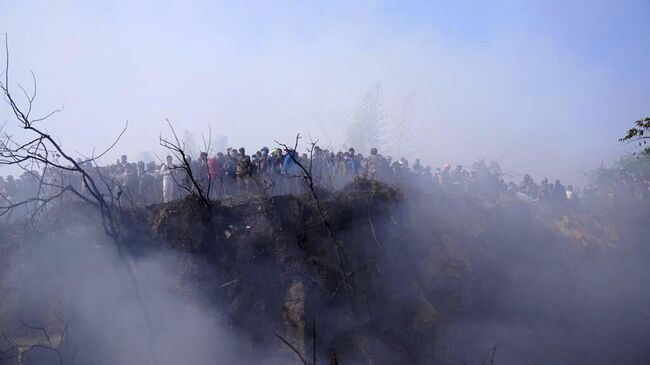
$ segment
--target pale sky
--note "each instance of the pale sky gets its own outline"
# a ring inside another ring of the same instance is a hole
[[[532,172],[537,181],[544,176],[580,183],[585,179],[579,175],[630,150],[616,141],[635,120],[650,114],[650,2],[646,1],[393,1],[276,1],[256,2],[234,1],[58,1],[0,0],[0,32],[9,34],[12,81],[30,86],[29,69],[36,73],[39,89],[37,111],[45,112],[64,105],[64,111],[45,123],[51,132],[58,135],[66,148],[87,154],[110,143],[128,119],[130,128],[110,159],[126,153],[134,160],[143,150],[164,154],[158,144],[158,134],[167,132],[164,120],[167,116],[181,133],[187,129],[198,137],[211,125],[213,134],[227,135],[230,146],[257,149],[276,140],[291,142],[298,131],[339,147],[345,143],[345,133],[362,93],[378,82],[384,86],[389,124],[400,99],[415,92],[412,143],[417,155],[429,163],[470,163],[479,158],[499,161],[507,172]],[[10,118],[9,109],[1,106],[0,122]]]

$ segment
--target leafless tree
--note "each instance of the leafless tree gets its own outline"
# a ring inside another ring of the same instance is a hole
[[[0,166],[10,166],[17,167],[27,172],[43,171],[39,178],[39,188],[35,196],[0,206],[0,215],[9,213],[19,207],[28,206],[35,204],[37,211],[44,209],[51,203],[68,193],[73,194],[81,200],[99,209],[102,217],[104,229],[109,236],[119,242],[119,231],[116,207],[110,203],[105,194],[98,186],[97,182],[83,166],[87,163],[93,163],[110,151],[117,143],[126,130],[128,123],[113,143],[100,154],[92,156],[84,161],[75,159],[61,147],[61,143],[37,125],[62,110],[57,109],[41,117],[34,118],[31,114],[37,94],[36,79],[32,72],[33,90],[30,94],[21,85],[20,87],[26,99],[27,106],[23,108],[19,106],[10,89],[9,78],[9,52],[7,39],[5,39],[6,63],[4,73],[4,81],[0,81],[0,89],[20,128],[25,132],[21,140],[0,129]],[[79,187],[73,185],[64,179],[60,181],[46,181],[47,172],[52,170],[58,174],[75,175],[80,177],[86,194],[82,194]],[[118,247],[120,254],[124,254],[123,247]],[[43,187],[47,187],[50,193],[46,194]]]
[[[398,154],[410,158],[413,152],[414,152],[411,146],[412,144],[414,116],[414,109],[415,93],[409,93],[403,97],[397,106],[395,112],[390,144],[391,149],[390,153],[397,157]]]
[[[337,294],[338,290],[342,285],[351,293],[353,293],[353,287],[352,283],[354,272],[352,269],[340,239],[336,234],[325,213],[312,175],[313,159],[313,153],[318,141],[311,141],[308,149],[309,157],[307,165],[297,155],[298,146],[301,138],[300,134],[297,134],[293,148],[283,143],[276,141],[277,144],[289,151],[288,155],[299,168],[301,172],[301,177],[313,200],[320,220],[326,229],[328,233],[330,240],[336,251],[338,264],[341,277],[341,285],[334,291],[333,295]]]
[[[166,121],[172,134],[172,139],[159,137],[160,145],[169,151],[172,155],[181,164],[174,167],[181,171],[187,181],[179,181],[178,177],[174,177],[177,186],[184,190],[190,195],[202,203],[206,209],[210,209],[209,191],[211,183],[209,175],[206,170],[207,185],[203,187],[200,183],[199,178],[195,173],[190,162],[191,158],[186,152],[185,146],[179,139],[171,122],[167,118]]]
[[[53,358],[58,365],[75,365],[78,347],[68,342],[68,337],[70,326],[70,319],[65,319],[55,313],[56,322],[46,325],[36,325],[28,322],[22,319],[19,320],[20,324],[27,333],[26,338],[16,340],[3,329],[0,327],[0,335],[1,339],[0,348],[0,363],[7,361],[13,361],[18,364],[22,364],[29,360],[30,355],[40,352],[49,358]]]
[[[380,147],[383,138],[384,126],[386,117],[384,95],[384,90],[381,84],[377,83],[371,88],[366,91],[359,102],[355,111],[354,120],[349,126],[348,135],[348,142],[353,146],[366,153],[373,147]]]
[[[267,171],[257,171],[257,173],[250,177],[255,187],[255,193],[264,201],[269,201],[272,195],[275,186],[275,182],[272,175]]]
[[[119,203],[121,191],[115,197],[109,181],[98,171],[93,172],[92,165],[109,152],[118,142],[128,127],[128,122],[112,144],[98,154],[93,153],[90,157],[77,160],[63,148],[61,143],[38,124],[62,110],[57,109],[41,117],[32,117],[32,111],[37,94],[36,79],[32,72],[33,88],[31,93],[21,86],[19,87],[25,97],[26,106],[20,106],[10,86],[9,69],[9,49],[7,36],[5,33],[5,68],[0,83],[0,90],[11,110],[17,125],[23,131],[20,136],[11,135],[4,130],[0,130],[0,166],[8,166],[21,169],[27,172],[43,171],[38,178],[39,187],[35,195],[16,201],[2,197],[3,203],[0,207],[0,216],[11,213],[22,207],[29,207],[35,212],[41,212],[65,197],[71,195],[97,209],[100,214],[104,231],[116,245],[118,255],[125,265],[136,294],[137,300],[143,312],[150,331],[152,326],[141,297],[138,282],[134,271],[132,259],[128,253],[125,240],[122,234],[121,207]],[[76,186],[71,182],[75,179],[81,180],[81,186]],[[52,174],[61,179],[44,179]],[[101,188],[101,182],[107,186],[107,191]]]

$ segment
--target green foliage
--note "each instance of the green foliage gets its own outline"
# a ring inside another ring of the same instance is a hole
[[[622,157],[612,166],[602,166],[591,173],[591,183],[595,186],[608,187],[617,186],[626,186],[631,182],[646,181],[650,180],[650,154],[645,153],[638,155],[626,155]]]
[[[648,117],[643,119],[637,120],[634,127],[628,130],[625,136],[619,139],[619,141],[624,142],[638,142],[639,146],[643,147],[647,145],[647,141],[650,137],[650,117]],[[645,147],[641,152],[647,155],[650,155],[650,147]]]

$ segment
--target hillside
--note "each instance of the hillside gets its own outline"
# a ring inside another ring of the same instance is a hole
[[[289,341],[300,352],[310,359],[315,341],[318,361],[325,364],[334,354],[341,364],[403,364],[408,363],[477,364],[494,355],[497,363],[609,363],[614,362],[637,363],[647,357],[643,344],[649,318],[629,315],[643,309],[650,290],[642,284],[646,270],[648,225],[638,224],[648,218],[630,211],[620,215],[575,207],[545,207],[512,198],[490,203],[462,194],[407,189],[359,180],[332,194],[321,193],[322,219],[311,196],[284,195],[266,200],[255,198],[215,202],[209,209],[189,199],[124,212],[122,219],[131,255],[137,263],[164,252],[164,258],[157,258],[174,299],[201,309],[203,321],[213,322],[234,342],[225,350],[215,344],[224,341],[201,335],[201,349],[176,348],[182,358],[211,349],[228,352],[239,363],[267,361],[300,362],[274,333]],[[84,260],[89,245],[114,258],[112,243],[103,236],[96,216],[80,203],[68,203],[34,229],[3,233],[2,318],[3,325],[24,333],[25,340],[40,341],[32,331],[22,329],[16,318],[35,315],[49,324],[48,307],[66,306],[74,309],[78,291],[66,289],[71,277],[59,280],[53,263],[21,262],[40,250],[74,252],[71,267]],[[173,326],[159,328],[157,323],[174,322],[174,314],[159,308],[145,287],[143,296],[158,331],[174,333]],[[113,347],[91,337],[89,347],[76,355],[82,358],[112,356]],[[38,294],[20,289],[24,283],[45,281],[51,290]],[[82,320],[76,337],[72,327],[69,340],[88,332]],[[117,363],[136,363],[137,350]],[[145,269],[140,269],[142,287],[150,281]],[[210,363],[216,355],[209,355],[192,363]],[[25,303],[36,296],[38,304],[26,309]],[[168,342],[154,342],[154,351]]]

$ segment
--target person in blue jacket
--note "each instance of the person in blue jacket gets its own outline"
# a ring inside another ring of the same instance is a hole
[[[287,193],[296,192],[302,182],[300,178],[302,175],[302,171],[297,162],[296,161],[300,158],[295,150],[288,149],[283,161],[283,166],[282,168],[283,174],[288,180],[286,185]]]
[[[283,165],[283,170],[284,174],[288,177],[293,177],[301,175],[301,170],[296,161],[299,157],[294,150],[287,150],[287,153],[284,158]]]
[[[358,175],[359,171],[359,162],[357,159],[354,148],[350,148],[345,156],[346,171],[347,179],[350,180],[354,179]]]

